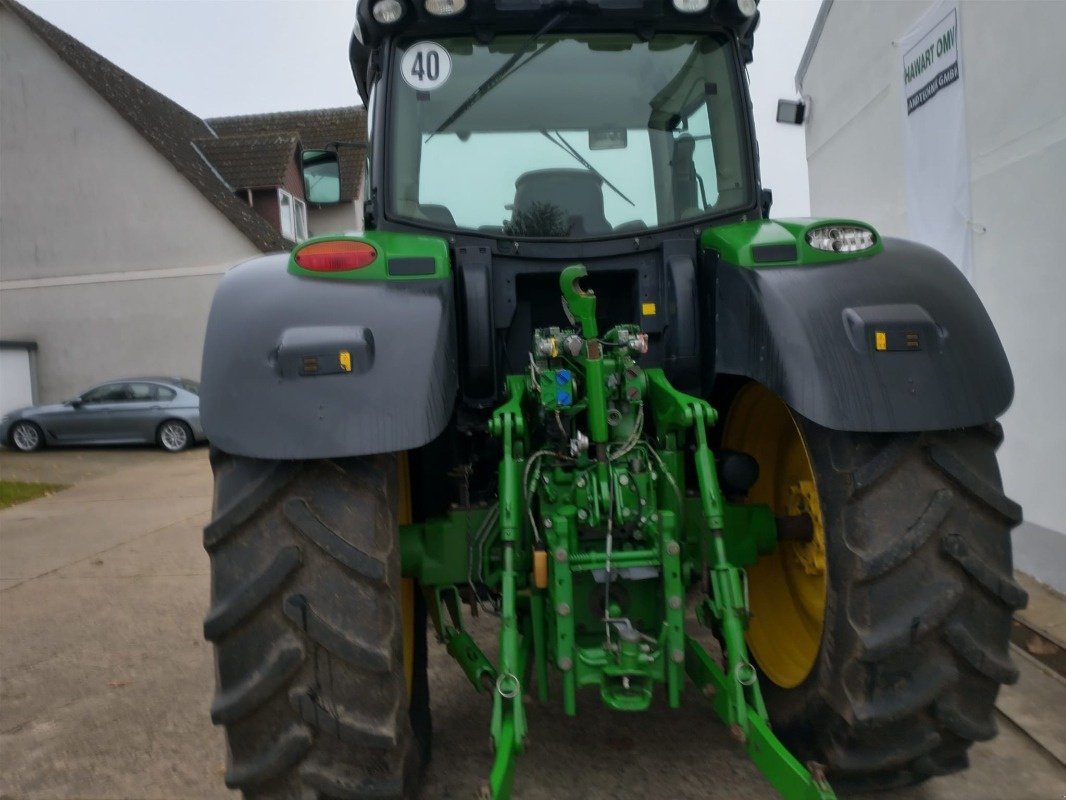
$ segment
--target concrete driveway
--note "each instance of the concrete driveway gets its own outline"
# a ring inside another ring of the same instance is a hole
[[[211,501],[211,481],[205,448],[174,456],[148,451],[47,451],[30,457],[0,452],[0,476],[77,483],[65,491],[0,513],[0,798],[235,798],[223,785],[225,743],[206,715],[214,683],[210,648],[202,639],[201,623],[208,601],[208,561],[200,542]],[[533,748],[520,762],[515,800],[772,798],[774,793],[691,691],[687,707],[672,712],[661,706],[648,715],[613,715],[591,700],[583,702],[578,720],[567,719],[556,705],[529,706]],[[440,647],[431,643],[431,685],[436,733],[434,761],[427,776],[426,800],[470,800],[484,782],[491,762],[487,746],[489,711],[485,696],[474,693]],[[998,739],[972,748],[972,769],[892,796],[909,800],[1060,798],[1066,795],[1066,768],[1003,716]],[[1066,691],[1041,702],[1052,716],[1066,707]],[[490,648],[493,629],[484,622],[474,632]]]

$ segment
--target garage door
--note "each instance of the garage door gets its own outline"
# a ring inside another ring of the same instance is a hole
[[[33,404],[33,376],[31,366],[31,349],[27,346],[2,346],[0,350],[0,413],[6,413],[14,409]]]

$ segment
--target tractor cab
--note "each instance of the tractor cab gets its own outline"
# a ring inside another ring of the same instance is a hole
[[[698,388],[699,316],[711,313],[694,308],[701,230],[761,216],[757,157],[744,73],[757,20],[754,3],[691,1],[574,3],[500,2],[412,3],[381,0],[359,4],[351,54],[358,86],[370,113],[370,160],[365,207],[366,229],[446,237],[457,278],[458,303],[468,311],[460,323],[460,387],[467,408],[493,409],[503,397],[503,376],[525,368],[527,345],[536,329],[566,324],[558,299],[557,275],[578,257],[588,269],[587,287],[597,294],[603,329],[637,320],[650,337],[648,364],[663,367],[677,386]]]
[[[849,219],[769,220],[761,186],[744,66],[751,59],[757,0],[360,0],[350,55],[359,91],[368,110],[369,156],[362,232],[319,236],[229,270],[215,294],[205,342],[200,403],[216,476],[215,516],[204,532],[212,563],[212,606],[203,629],[216,648],[218,691],[211,717],[228,728],[227,784],[251,798],[343,797],[406,800],[416,796],[432,738],[425,624],[491,706],[492,765],[482,797],[507,800],[538,714],[525,700],[559,698],[568,717],[590,702],[627,714],[680,706],[693,683],[776,790],[787,800],[833,800],[828,779],[867,789],[892,789],[964,767],[969,744],[993,736],[995,690],[1018,676],[1007,655],[1012,613],[1026,598],[1010,577],[1009,533],[1021,510],[999,491],[997,419],[1014,388],[1002,346],[973,289],[944,256]],[[316,202],[337,189],[329,151],[307,152],[304,174]],[[485,651],[464,624],[464,606],[498,620],[498,646]],[[619,784],[603,791],[626,798],[647,792]]]
[[[490,239],[559,241],[629,239],[757,214],[758,179],[743,68],[755,22],[754,4],[723,2],[710,9],[707,2],[567,4],[513,3],[427,3],[421,7],[392,0],[360,3],[352,53],[353,68],[372,117],[371,191],[367,203],[368,222],[378,229],[425,229]]]

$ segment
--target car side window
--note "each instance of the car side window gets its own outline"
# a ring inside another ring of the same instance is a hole
[[[157,399],[157,393],[158,387],[152,384],[144,383],[132,383],[127,385],[129,390],[129,395],[127,399],[136,402],[142,402],[151,401]]]
[[[128,384],[108,384],[94,389],[86,393],[82,398],[83,402],[88,403],[96,403],[119,402],[127,400]]]
[[[105,386],[95,388],[81,395],[81,401],[84,403],[92,403],[99,402],[109,387]]]
[[[175,391],[166,387],[160,386],[155,386],[155,395],[154,399],[162,401],[172,401],[177,396]]]

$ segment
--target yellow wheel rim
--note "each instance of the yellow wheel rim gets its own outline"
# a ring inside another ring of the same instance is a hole
[[[403,577],[400,588],[401,610],[401,621],[403,629],[403,652],[404,672],[409,702],[412,694],[414,671],[415,603],[415,583],[413,579]],[[409,463],[407,453],[403,452],[399,456],[398,493],[398,521],[400,525],[410,524],[412,520],[412,505]]]
[[[747,569],[752,616],[747,634],[748,645],[759,666],[771,681],[784,688],[793,688],[804,681],[815,664],[820,648],[825,609],[826,587],[825,535],[820,504],[810,455],[800,429],[785,402],[759,384],[749,384],[742,389],[730,409],[723,438],[723,447],[748,453],[757,460],[760,470],[759,479],[748,495],[749,503],[770,505],[776,517],[808,513],[813,520],[814,534],[811,542],[781,541],[775,550]]]

